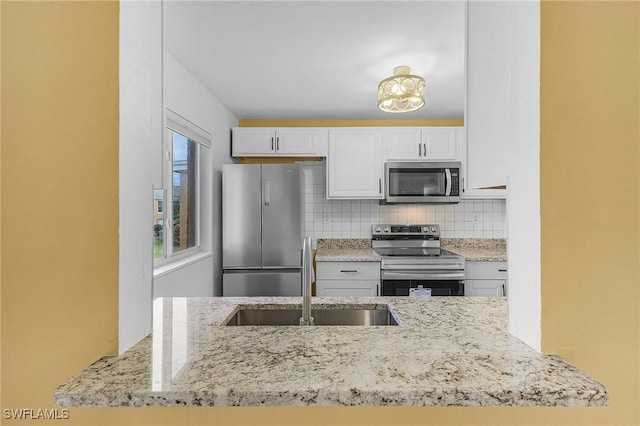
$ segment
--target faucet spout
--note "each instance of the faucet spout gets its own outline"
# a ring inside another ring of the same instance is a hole
[[[301,275],[302,299],[302,315],[300,319],[300,325],[303,326],[315,325],[314,319],[311,315],[311,302],[312,266],[313,268],[312,261],[311,237],[305,237],[303,241],[302,254],[302,271]]]

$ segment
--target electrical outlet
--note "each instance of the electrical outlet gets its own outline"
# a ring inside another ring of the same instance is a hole
[[[472,223],[480,223],[480,214],[476,214],[478,213],[474,214],[473,213],[472,219]]]
[[[330,222],[330,213],[326,212],[324,212],[322,216],[322,223],[325,224],[329,224]]]

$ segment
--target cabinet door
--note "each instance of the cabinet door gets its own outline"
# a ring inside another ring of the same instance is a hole
[[[327,160],[327,198],[358,199],[383,199],[383,166],[381,150],[382,146],[382,131],[378,129],[345,129],[329,129],[329,146]]]
[[[265,128],[233,128],[232,137],[232,156],[259,156],[272,155],[276,154],[275,135],[275,129]]]
[[[276,130],[276,151],[278,155],[303,156],[326,156],[326,147],[328,136],[327,129],[297,128],[284,129],[280,128]]]
[[[467,46],[467,104],[465,118],[465,123],[467,134],[465,191],[506,185],[508,144],[510,119],[510,50],[518,47],[511,45],[510,12],[511,2],[468,1]]]
[[[465,261],[465,279],[470,280],[495,279],[507,279],[507,261]]]
[[[465,280],[465,296],[506,296],[506,280]]]
[[[423,158],[429,160],[457,160],[456,139],[456,128],[444,127],[440,128],[434,127],[436,128],[426,128],[422,129],[422,144]]]
[[[386,130],[385,145],[385,161],[390,160],[417,160],[422,158],[422,133],[420,128],[390,128]]]
[[[350,296],[378,296],[379,290],[379,281],[369,281],[351,280],[347,281],[329,280],[319,280],[317,283],[317,296],[333,297]]]

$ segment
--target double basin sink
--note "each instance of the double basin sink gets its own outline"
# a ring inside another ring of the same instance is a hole
[[[377,307],[373,309],[345,307],[312,309],[311,314],[314,319],[316,326],[397,326],[401,324],[394,311],[388,307]],[[301,308],[293,309],[241,308],[223,325],[232,326],[300,326]]]

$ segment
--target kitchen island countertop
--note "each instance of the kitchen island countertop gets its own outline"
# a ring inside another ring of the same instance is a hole
[[[507,306],[505,298],[410,297],[313,298],[314,308],[336,308],[389,306],[401,321],[401,326],[230,326],[221,326],[242,307],[283,309],[300,306],[301,298],[211,298],[160,298],[153,301],[156,319],[152,333],[120,356],[101,358],[55,391],[55,404],[67,407],[126,406],[235,406],[351,405],[482,406],[599,406],[608,404],[608,393],[602,385],[556,356],[540,354],[506,332]]]

